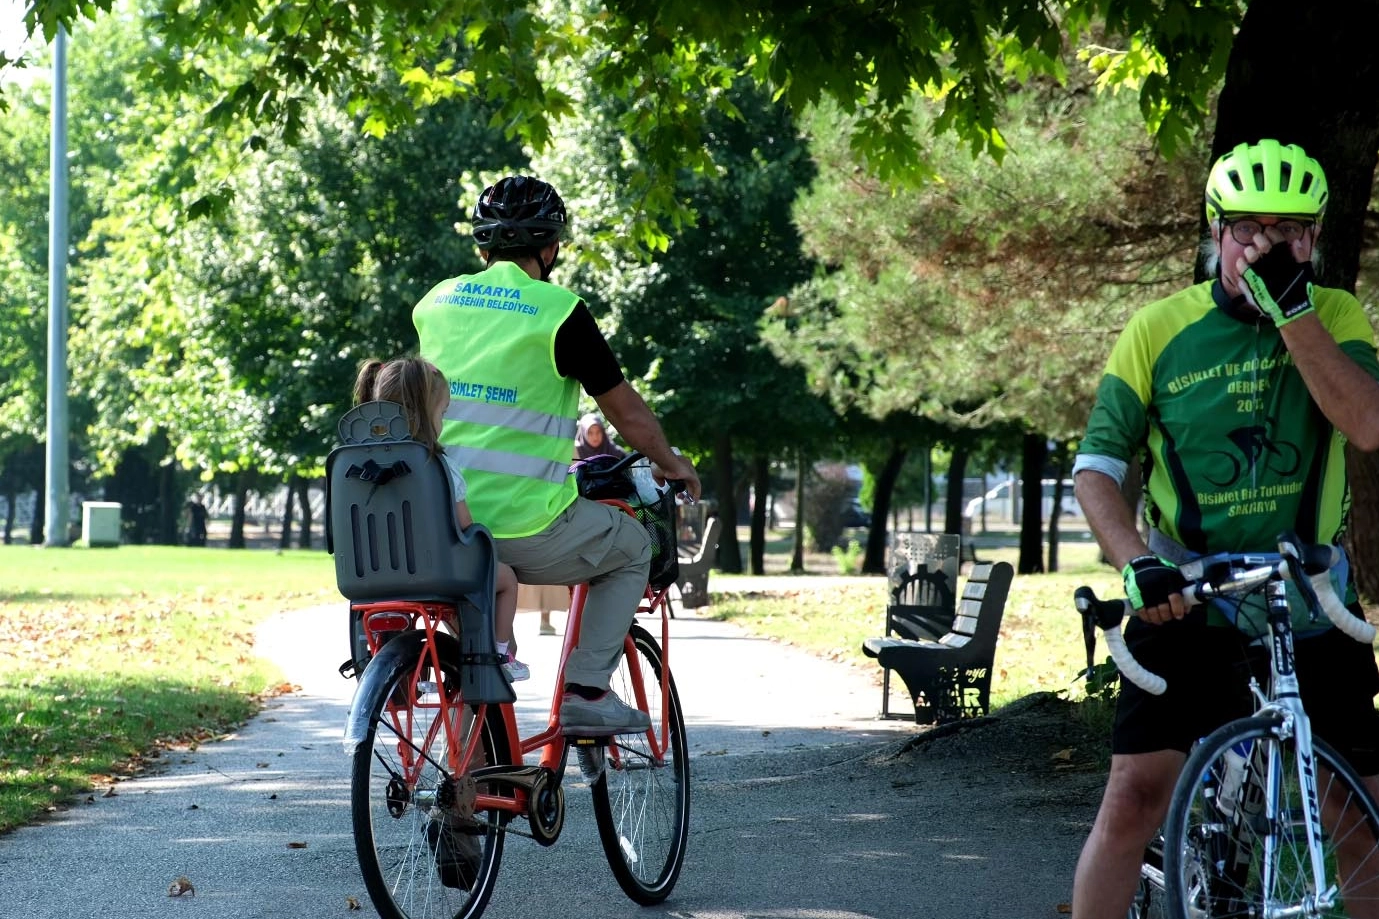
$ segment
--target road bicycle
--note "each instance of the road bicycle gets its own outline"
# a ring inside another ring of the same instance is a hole
[[[1275,919],[1379,916],[1379,809],[1356,771],[1324,741],[1312,736],[1310,721],[1302,706],[1294,663],[1293,617],[1287,587],[1293,584],[1312,624],[1328,620],[1347,636],[1366,644],[1373,643],[1375,627],[1351,614],[1337,596],[1329,572],[1341,556],[1333,546],[1303,546],[1291,533],[1280,536],[1278,553],[1219,556],[1182,566],[1189,583],[1183,595],[1189,605],[1222,601],[1243,613],[1242,602],[1262,590],[1267,602],[1268,692],[1262,691],[1254,675],[1248,681],[1257,706],[1252,715],[1229,722],[1195,744],[1176,783],[1161,832],[1146,850],[1130,919],[1232,917]],[[1098,600],[1089,587],[1075,591],[1077,609],[1101,628],[1120,674],[1148,692],[1160,694],[1167,688],[1162,678],[1138,664],[1124,642],[1119,623],[1133,611],[1127,600]],[[1237,615],[1236,626],[1248,629],[1248,615]]]
[[[562,783],[571,747],[590,787],[602,850],[621,889],[633,900],[646,906],[662,902],[674,888],[685,859],[690,805],[689,768],[683,714],[669,664],[669,589],[674,580],[674,495],[657,506],[637,507],[632,496],[602,499],[641,520],[656,536],[661,565],[656,565],[636,615],[660,634],[635,621],[624,641],[624,655],[610,686],[626,703],[648,714],[652,726],[645,733],[598,737],[567,737],[558,720],[566,659],[577,643],[589,587],[575,585],[546,728],[529,736],[519,735],[510,685],[484,689],[474,670],[498,675],[497,656],[482,650],[486,642],[461,641],[465,627],[481,632],[485,620],[469,618],[463,603],[385,597],[352,603],[352,642],[356,658],[342,666],[342,673],[360,672],[345,738],[346,751],[352,755],[351,812],[358,859],[372,903],[384,919],[475,919],[485,910],[495,887],[507,837],[524,836],[545,847],[556,843],[565,822],[565,795]],[[626,481],[626,469],[643,458],[635,453],[593,478],[600,483]],[[367,529],[356,505],[339,526]],[[356,464],[359,477],[371,475],[365,464]],[[471,691],[491,700],[474,702]],[[387,519],[372,525],[386,531]]]

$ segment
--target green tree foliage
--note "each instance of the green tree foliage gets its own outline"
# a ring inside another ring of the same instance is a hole
[[[763,310],[810,274],[791,215],[791,203],[813,175],[813,164],[788,112],[744,80],[731,92],[730,101],[743,118],[709,117],[704,144],[714,163],[711,176],[682,169],[677,192],[698,214],[697,221],[674,232],[666,252],[650,265],[624,265],[621,270],[586,270],[576,275],[572,286],[589,292],[597,310],[606,309],[610,339],[629,376],[639,381],[677,444],[710,457],[714,475],[711,487],[725,520],[736,520],[736,496],[756,458],[783,455],[796,443],[827,438],[830,413],[807,389],[800,371],[782,365],[760,339],[758,327]],[[727,527],[719,542],[719,568],[741,571],[741,556],[734,527]],[[587,172],[582,180],[574,176],[574,221],[581,221],[580,198],[609,199],[608,186],[590,190]]]
[[[1104,341],[1118,330],[1132,307],[1182,281],[1184,265],[1190,264],[1199,190],[1194,174],[1201,163],[1200,153],[1166,164],[1137,129],[1137,115],[1126,99],[1035,86],[1010,100],[1011,152],[999,170],[982,167],[952,148],[935,145],[931,155],[937,179],[922,189],[897,193],[855,171],[828,131],[833,117],[823,112],[811,132],[822,175],[796,210],[808,251],[831,269],[797,290],[788,308],[773,316],[772,341],[807,368],[813,385],[843,407],[855,406],[875,418],[902,411],[955,427],[982,427],[1015,419],[1028,428],[1062,436],[1081,427],[1100,372]]]
[[[1009,96],[1003,114],[1011,144],[1001,169],[992,169],[949,145],[935,143],[928,153],[935,180],[920,189],[896,191],[857,171],[835,132],[838,114],[822,106],[810,132],[822,175],[795,209],[809,249],[829,269],[796,290],[788,306],[771,315],[768,336],[782,355],[806,368],[812,384],[838,407],[881,419],[916,417],[947,430],[941,441],[953,449],[949,479],[960,480],[976,436],[961,433],[1013,426],[1036,436],[1068,437],[1081,430],[1100,374],[1105,348],[1135,305],[1180,283],[1190,262],[1200,188],[1191,174],[1202,153],[1167,163],[1155,152],[1130,99],[1042,81]],[[945,530],[959,533],[961,504],[956,495],[946,510]],[[933,118],[933,103],[915,98],[915,121]],[[868,567],[879,565],[882,548],[869,546]],[[1038,532],[1031,538],[1031,558],[1038,558]]]
[[[349,107],[375,133],[410,121],[419,108],[447,98],[477,96],[496,105],[489,124],[539,151],[583,101],[566,88],[556,61],[586,59],[591,97],[622,99],[617,125],[643,156],[632,175],[646,208],[630,241],[665,245],[655,220],[669,214],[678,226],[692,216],[674,190],[682,167],[712,171],[703,143],[709,118],[734,111],[730,88],[743,73],[799,112],[827,98],[849,115],[847,144],[852,156],[884,180],[922,177],[925,153],[912,120],[911,95],[916,90],[938,101],[932,131],[953,132],[971,149],[1000,159],[1008,145],[998,118],[1009,81],[1068,73],[1061,52],[1065,31],[1076,42],[1102,24],[1126,43],[1096,50],[1093,60],[1106,82],[1137,85],[1142,113],[1166,150],[1175,150],[1206,117],[1208,94],[1224,72],[1229,43],[1242,11],[1238,0],[1088,0],[902,4],[835,0],[803,5],[772,0],[610,1],[598,4],[510,3],[499,0],[449,0],[421,5],[407,0],[370,0],[346,5],[296,1],[235,0],[189,5],[163,0],[149,26],[159,39],[143,73],[172,89],[212,85],[218,99],[204,109],[211,130],[244,118],[295,143],[316,93],[346,91]],[[35,0],[26,10],[26,26],[51,40],[59,27],[110,9],[115,0]],[[226,48],[245,65],[227,74],[207,64]],[[222,204],[227,190],[217,187],[200,205]]]

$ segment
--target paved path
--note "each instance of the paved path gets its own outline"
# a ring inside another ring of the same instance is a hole
[[[500,882],[485,919],[666,916],[681,919],[907,919],[918,917],[1054,919],[1085,825],[1060,826],[1029,806],[1029,793],[995,776],[979,777],[897,763],[888,756],[918,730],[910,723],[875,721],[879,691],[867,674],[776,643],[747,637],[733,625],[685,616],[672,622],[676,672],[687,716],[694,782],[694,812],[688,862],[676,892],[664,907],[644,910],[622,896],[603,862],[588,801],[576,771],[566,776],[569,809],[564,836],[549,850],[521,841],[507,847]],[[276,699],[243,729],[194,753],[171,754],[163,771],[118,784],[113,797],[96,796],[46,821],[0,838],[0,917],[7,919],[96,919],[177,916],[253,919],[373,916],[355,860],[348,814],[348,763],[339,741],[353,685],[334,673],[345,652],[343,604],[276,616],[260,632],[261,647],[302,690]],[[519,686],[519,710],[528,724],[543,723],[559,639],[536,636],[537,615],[523,613],[518,620],[518,643],[534,679]],[[167,887],[182,875],[195,886],[195,897],[169,898]],[[968,794],[991,808],[975,815],[964,801]]]

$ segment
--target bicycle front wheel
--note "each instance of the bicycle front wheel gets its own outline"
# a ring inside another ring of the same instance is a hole
[[[1352,767],[1323,741],[1313,738],[1325,874],[1321,887],[1314,882],[1295,740],[1278,737],[1279,719],[1268,715],[1231,722],[1202,741],[1189,757],[1175,789],[1165,824],[1165,880],[1171,917],[1178,919],[1287,916],[1350,917],[1379,915],[1379,811]],[[1277,801],[1270,805],[1266,790],[1272,782],[1278,788]]]
[[[626,895],[642,906],[663,902],[675,885],[685,856],[689,816],[689,767],[682,712],[672,679],[662,688],[663,657],[655,639],[639,625],[631,626],[623,660],[612,678],[611,687],[627,704],[644,708],[651,718],[652,730],[643,735],[619,735],[611,739],[605,768],[592,786],[594,808],[602,845],[613,874]]]
[[[494,790],[465,775],[451,775],[443,711],[455,727],[453,742],[460,751],[477,744],[470,768],[510,762],[508,740],[499,706],[466,707],[459,695],[459,664],[443,662],[440,676],[414,657],[392,677],[377,684],[369,696],[355,702],[369,713],[369,726],[363,741],[354,752],[351,793],[352,821],[358,860],[372,902],[382,919],[473,919],[481,914],[494,890],[503,847],[505,815],[475,808],[475,794]],[[442,693],[451,703],[443,710],[440,705]]]

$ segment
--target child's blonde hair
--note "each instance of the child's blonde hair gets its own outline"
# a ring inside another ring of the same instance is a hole
[[[433,407],[449,393],[449,384],[439,369],[429,362],[419,358],[407,357],[385,362],[375,358],[367,359],[360,364],[353,395],[355,404],[371,401],[392,401],[401,406],[414,439],[425,444],[434,452],[440,446],[440,432],[433,427]]]

